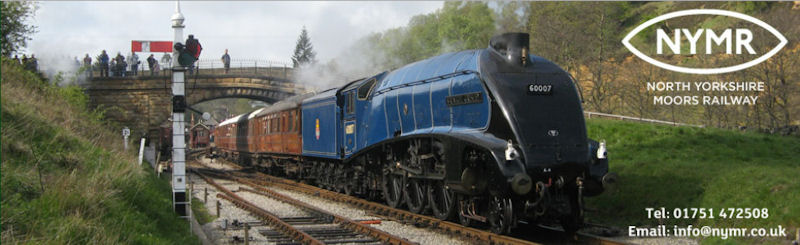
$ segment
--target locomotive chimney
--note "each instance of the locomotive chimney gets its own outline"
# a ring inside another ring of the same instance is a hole
[[[510,63],[516,65],[526,66],[528,61],[529,37],[529,33],[505,33],[492,37],[489,44],[489,48],[496,52],[503,57]]]

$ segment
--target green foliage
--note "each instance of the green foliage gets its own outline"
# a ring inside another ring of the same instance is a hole
[[[664,207],[671,211],[675,208],[713,208],[718,211],[722,208],[769,208],[769,219],[669,219],[666,225],[708,225],[716,227],[765,227],[781,225],[792,228],[800,227],[800,207],[794,203],[800,196],[800,183],[796,180],[800,172],[800,138],[782,137],[715,129],[665,126],[637,123],[593,119],[587,122],[588,132],[591,138],[607,140],[611,171],[619,174],[618,189],[595,198],[587,198],[587,204],[598,212],[589,214],[590,221],[624,226],[633,225],[657,225],[660,221],[656,219],[648,219],[644,209],[648,207]]]
[[[62,98],[68,103],[78,108],[88,108],[89,104],[89,98],[87,94],[83,90],[80,86],[74,85],[71,85],[59,88],[56,91],[58,95]]]
[[[0,31],[2,35],[0,38],[0,53],[4,56],[9,56],[13,53],[26,46],[28,41],[32,38],[29,36],[35,32],[35,26],[25,23],[27,19],[33,17],[36,9],[36,2],[20,1],[1,1],[0,6]]]
[[[560,64],[595,62],[613,57],[619,54],[622,47],[620,41],[624,35],[623,24],[631,15],[631,4],[624,2],[594,2],[590,3],[568,2],[530,2],[528,6],[528,24],[532,40],[531,53],[551,59]]]
[[[216,217],[210,214],[204,203],[198,199],[193,197],[192,199],[192,203],[191,207],[193,216],[197,219],[198,223],[202,225],[212,222],[216,219]]]
[[[78,86],[61,88],[46,83],[37,76],[4,59],[2,63],[2,89],[0,117],[0,145],[3,154],[0,172],[0,204],[2,208],[2,243],[87,244],[197,244],[196,238],[189,234],[187,223],[175,215],[171,208],[170,189],[167,180],[161,180],[152,175],[152,170],[143,169],[134,163],[133,151],[124,152],[116,132],[109,129],[105,121],[98,118],[83,118],[94,113],[85,111],[87,99]]]
[[[743,1],[741,2],[734,2],[730,3],[733,10],[739,12],[746,13],[744,14],[752,15],[760,12],[765,10],[773,4],[770,2],[746,1]]]
[[[312,64],[316,62],[316,54],[313,50],[313,46],[311,43],[310,38],[306,29],[304,26],[299,37],[298,38],[292,59],[293,65],[296,68],[306,64]]]
[[[444,6],[438,13],[439,36],[443,43],[439,53],[458,51],[466,49],[473,49],[484,48],[488,46],[488,42],[495,30],[493,17],[493,11],[488,7],[486,3],[478,2],[445,2]]]

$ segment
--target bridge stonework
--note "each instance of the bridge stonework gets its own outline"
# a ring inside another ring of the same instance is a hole
[[[172,105],[171,76],[141,76],[135,77],[94,78],[84,87],[89,96],[91,107],[104,109],[106,117],[132,129],[135,136],[142,136],[134,132],[144,133],[156,128],[170,118]],[[263,101],[271,104],[286,98],[309,91],[304,86],[292,83],[284,79],[264,76],[232,75],[201,75],[193,76],[187,75],[185,82],[188,106],[210,100],[224,98],[246,98]]]

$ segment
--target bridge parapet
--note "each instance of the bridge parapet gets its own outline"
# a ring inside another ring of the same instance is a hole
[[[278,78],[282,78],[286,80],[291,80],[293,76],[293,72],[294,68],[289,64],[282,62],[259,59],[248,59],[232,59],[227,74],[225,71],[224,66],[219,59],[201,59],[196,62],[196,70],[199,74],[206,75],[242,75],[265,76]],[[138,66],[137,76],[150,76],[151,72],[146,64],[142,64]],[[91,67],[93,68],[92,77],[100,77],[100,64],[96,63]],[[161,74],[169,74],[171,71],[168,64],[166,66],[162,65]],[[131,75],[134,73],[128,69],[131,68],[126,66],[126,75]]]

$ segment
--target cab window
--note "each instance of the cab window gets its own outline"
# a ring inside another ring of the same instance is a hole
[[[366,100],[374,87],[376,83],[376,79],[373,78],[361,85],[358,89],[358,99],[360,100]]]
[[[351,114],[354,113],[355,103],[355,98],[354,100],[355,94],[352,90],[351,92],[347,93],[347,99],[346,112],[347,114]]]

